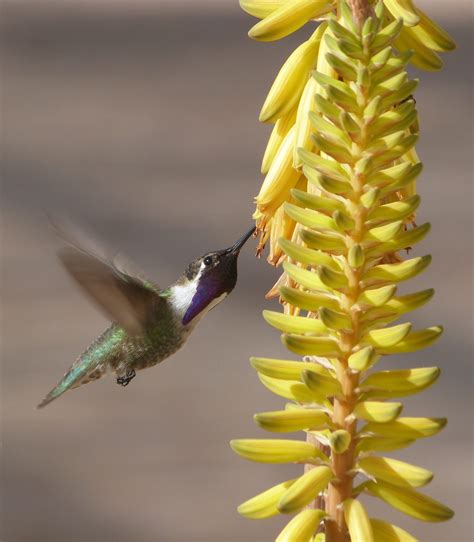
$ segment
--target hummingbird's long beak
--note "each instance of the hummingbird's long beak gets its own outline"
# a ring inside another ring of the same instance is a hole
[[[230,253],[237,255],[240,251],[243,246],[247,241],[254,233],[256,229],[255,227],[252,227],[247,233],[240,238],[226,251]]]

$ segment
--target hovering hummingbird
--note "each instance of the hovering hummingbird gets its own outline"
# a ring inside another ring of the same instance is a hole
[[[240,250],[254,232],[253,227],[229,248],[205,254],[191,262],[177,281],[166,289],[161,289],[135,271],[131,272],[119,258],[108,259],[100,254],[87,250],[78,242],[70,241],[70,246],[59,251],[59,258],[72,277],[99,306],[112,321],[112,325],[83,352],[57,385],[37,407],[42,408],[69,390],[98,379],[110,372],[115,373],[117,384],[127,386],[139,370],[156,365],[180,349],[203,316],[218,304],[234,289],[237,279],[237,261]]]

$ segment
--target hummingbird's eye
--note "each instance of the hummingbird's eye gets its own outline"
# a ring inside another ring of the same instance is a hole
[[[210,266],[212,263],[212,257],[208,256],[205,258],[204,258],[203,262],[205,266]]]

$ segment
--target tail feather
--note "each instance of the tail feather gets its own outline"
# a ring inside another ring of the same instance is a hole
[[[37,407],[39,409],[43,408],[67,391],[78,387],[89,382],[99,379],[105,372],[104,367],[97,367],[97,365],[92,366],[84,365],[80,365],[76,366],[73,366],[66,374],[57,386],[50,391]]]
[[[46,406],[64,393],[69,388],[66,388],[62,387],[60,382],[60,384],[51,390],[47,395],[37,406],[38,409],[44,408]]]
[[[97,380],[105,374],[109,368],[116,367],[122,356],[122,347],[124,335],[124,331],[116,325],[112,325],[89,346],[81,355],[64,376],[57,386],[53,388],[38,406],[38,408],[43,408],[68,390],[78,387],[91,381]]]

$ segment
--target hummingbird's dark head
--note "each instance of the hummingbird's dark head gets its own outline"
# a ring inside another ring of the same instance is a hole
[[[183,324],[186,325],[198,315],[213,308],[221,301],[234,289],[237,279],[237,260],[241,249],[246,242],[255,232],[255,228],[252,228],[229,248],[222,250],[207,253],[193,261],[187,268],[183,277],[187,283],[187,288],[192,288],[192,297],[183,318]]]

